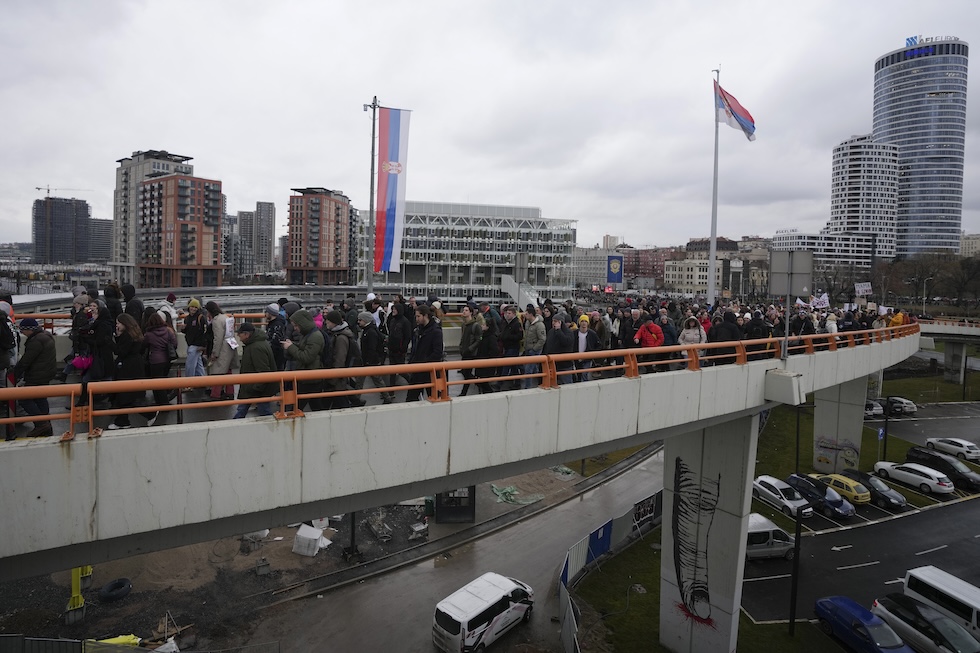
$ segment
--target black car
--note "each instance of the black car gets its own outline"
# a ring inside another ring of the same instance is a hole
[[[956,488],[976,493],[980,491],[980,475],[973,471],[964,463],[955,457],[930,449],[922,447],[913,447],[908,450],[906,457],[906,462],[915,462],[929,467],[946,475],[953,483]]]
[[[835,490],[812,478],[795,474],[791,474],[786,480],[788,484],[797,490],[803,497],[809,501],[815,510],[829,518],[853,517],[856,512],[852,504],[838,494]]]
[[[899,492],[893,489],[875,475],[852,469],[846,469],[840,472],[841,475],[861,483],[870,491],[872,503],[881,508],[902,509],[907,506],[907,499]]]

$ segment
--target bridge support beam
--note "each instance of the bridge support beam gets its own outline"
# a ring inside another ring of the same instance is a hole
[[[748,519],[758,440],[758,415],[738,419],[665,441],[660,616],[660,643],[676,653],[707,651],[734,651],[736,647]]]
[[[812,466],[816,471],[824,473],[836,473],[848,468],[857,469],[859,464],[863,427],[863,414],[867,393],[868,381],[867,377],[861,377],[835,386],[815,391],[814,397],[813,459]]]
[[[944,341],[944,380],[948,382],[962,383],[964,378],[965,360],[967,344],[962,342]]]

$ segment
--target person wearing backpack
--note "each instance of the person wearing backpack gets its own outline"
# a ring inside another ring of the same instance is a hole
[[[374,322],[373,316],[370,312],[364,311],[358,314],[357,322],[360,329],[360,348],[364,361],[364,366],[379,366],[384,364],[385,356],[385,339]],[[387,387],[385,376],[375,375],[370,377],[376,388],[383,389]],[[387,404],[394,402],[394,392],[381,392],[382,403]],[[362,387],[364,377],[358,377],[359,382],[358,387]]]
[[[326,343],[324,354],[330,356],[323,361],[325,366],[334,369],[345,369],[355,365],[363,365],[363,360],[360,360],[360,349],[354,337],[352,332],[339,310],[332,310],[326,316],[324,326],[324,335]],[[358,397],[344,395],[329,398],[329,408],[346,408],[352,406],[362,406],[366,403]],[[350,389],[350,377],[337,377],[324,380],[324,391],[342,391]]]
[[[322,369],[321,357],[324,347],[324,334],[316,328],[312,315],[304,309],[296,309],[289,318],[296,341],[289,338],[282,341],[288,366],[293,365],[290,369],[301,370],[313,370]],[[300,394],[317,393],[322,391],[323,383],[319,380],[308,380],[298,382],[297,390]],[[323,401],[319,398],[301,400],[298,408],[303,409],[308,403],[313,410],[323,410]]]

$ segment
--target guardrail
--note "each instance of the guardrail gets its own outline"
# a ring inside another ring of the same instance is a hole
[[[712,365],[744,365],[751,361],[779,358],[783,338],[763,339],[561,354],[332,369],[186,377],[177,377],[37,386],[9,387],[0,389],[0,402],[12,407],[17,400],[43,398],[68,398],[71,408],[68,412],[22,417],[10,416],[0,419],[0,425],[61,420],[68,420],[68,430],[61,435],[61,441],[72,441],[79,427],[86,428],[89,438],[101,436],[103,430],[95,426],[95,417],[157,412],[177,412],[195,409],[271,402],[277,405],[274,417],[281,420],[302,417],[305,413],[299,408],[312,399],[388,393],[389,388],[369,388],[326,391],[299,391],[299,385],[348,378],[400,375],[409,379],[409,383],[390,390],[423,390],[430,402],[451,402],[450,387],[460,385],[481,385],[495,382],[536,379],[541,389],[554,389],[565,383],[581,381],[584,375],[606,373],[627,378],[639,378],[642,374],[683,369],[693,372]],[[797,355],[851,348],[916,335],[920,326],[912,324],[875,330],[803,336],[789,340],[789,355]],[[277,384],[279,389],[276,395],[246,399],[183,403],[180,389],[231,384]],[[123,408],[96,409],[97,398],[121,393],[145,393],[153,390],[177,391],[177,403]],[[526,370],[529,365],[540,366],[535,372],[449,380],[449,373],[493,368]]]

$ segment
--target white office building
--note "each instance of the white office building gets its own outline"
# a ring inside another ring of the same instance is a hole
[[[510,275],[519,281],[526,276],[527,282],[544,297],[570,297],[575,283],[572,261],[576,239],[575,220],[543,219],[540,208],[530,207],[408,201],[406,205],[405,226],[402,242],[401,270],[375,275],[379,284],[400,286],[406,295],[436,295],[445,300],[460,302],[471,296],[477,299],[497,300],[509,297],[501,289],[501,275]],[[364,235],[367,231],[366,210],[361,219],[361,263],[358,267],[360,283],[364,283],[365,261],[372,260]]]

